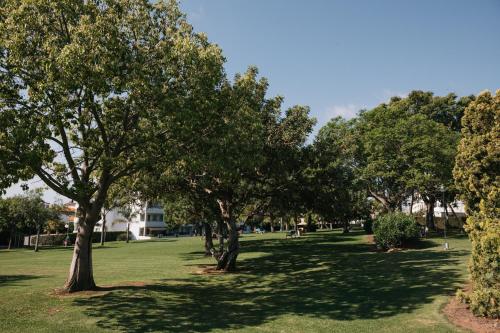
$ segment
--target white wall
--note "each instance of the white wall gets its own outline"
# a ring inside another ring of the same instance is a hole
[[[140,229],[145,227],[152,228],[167,228],[164,222],[164,218],[159,222],[159,215],[164,215],[164,212],[162,208],[154,207],[148,208],[146,213],[145,211],[145,207],[138,205],[133,208],[133,213],[130,222],[131,239],[148,239],[151,237],[144,236],[140,236]],[[114,209],[106,214],[106,231],[126,232],[127,228],[127,223],[125,217],[119,213],[119,209]],[[93,231],[100,232],[102,229],[102,220],[99,220]],[[146,221],[148,215],[152,218],[154,213],[156,221]],[[144,220],[141,222],[141,214],[144,214]]]
[[[422,199],[414,200],[412,212],[415,214],[420,213],[425,214],[426,210],[426,206]],[[464,202],[456,200],[451,204],[455,213],[459,216],[464,216],[465,214]],[[434,216],[439,217],[444,217],[445,211],[440,202],[437,202],[434,211]],[[411,198],[407,198],[407,203],[409,204],[403,205],[403,212],[409,213],[410,207]],[[447,209],[448,215],[453,215],[448,205]]]

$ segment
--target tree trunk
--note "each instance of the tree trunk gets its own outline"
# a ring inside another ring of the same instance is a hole
[[[218,236],[219,249],[217,259],[218,259],[220,255],[224,252],[224,225],[223,221],[218,220],[217,223],[217,238]]]
[[[450,202],[448,205],[457,222],[459,223],[463,221],[457,216],[457,215]],[[461,223],[461,226],[463,230],[463,223]]]
[[[447,225],[448,219],[448,215],[447,204],[445,203],[443,204],[444,208],[444,224],[443,224],[445,232],[446,232]]]
[[[205,235],[205,256],[210,256],[212,253],[214,247],[212,237],[212,227],[210,223],[206,222],[204,222],[203,225],[204,225]]]
[[[102,215],[102,223],[101,234],[100,245],[103,246],[105,242],[106,224],[106,214],[105,211]]]
[[[414,201],[415,193],[416,192],[412,191],[410,205],[409,214],[412,215],[413,211],[413,207]]]
[[[39,243],[40,229],[40,225],[37,225],[37,232],[36,236],[34,252],[38,252],[39,248],[38,250]]]
[[[427,200],[429,201],[425,201],[426,207],[426,225],[427,225],[429,229],[435,230],[436,228],[434,218],[434,213],[435,201],[431,200]]]
[[[126,237],[126,243],[129,243],[130,226],[130,222],[128,220],[127,222]]]
[[[96,221],[90,221],[87,217],[83,217],[83,223],[79,223],[74,249],[73,255],[68,278],[65,284],[64,289],[69,292],[88,290],[96,290],[96,285],[93,278],[92,257],[92,238],[93,228]],[[81,216],[85,216],[85,214],[79,214]]]
[[[230,201],[226,199],[224,200],[218,200],[222,218],[227,228],[228,236],[228,240],[227,247],[222,253],[218,260],[217,270],[234,271],[236,268],[236,260],[239,253],[239,237],[235,221],[232,214],[232,209]]]
[[[271,233],[274,233],[275,229],[274,231],[274,222],[275,218],[273,214],[270,214],[270,229]]]
[[[349,222],[348,220],[344,220],[343,227],[343,233],[349,233]]]
[[[8,246],[8,250],[10,250],[12,246],[12,243],[14,235],[14,227],[12,227],[11,230],[9,240]]]

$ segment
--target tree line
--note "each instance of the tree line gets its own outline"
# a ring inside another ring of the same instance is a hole
[[[65,232],[65,227],[61,220],[60,215],[62,211],[62,206],[58,205],[49,205],[42,200],[42,191],[38,189],[21,195],[17,195],[9,198],[0,198],[0,233],[7,233],[8,245],[8,249],[11,249],[14,245],[16,238],[25,236],[25,234],[32,235],[36,234],[34,247],[34,251],[37,252],[39,248],[39,238],[41,233],[46,232]],[[21,238],[21,244],[24,240]]]

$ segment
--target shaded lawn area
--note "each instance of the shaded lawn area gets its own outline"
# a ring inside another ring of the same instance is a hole
[[[71,255],[71,249],[42,250],[38,255],[24,250],[9,252],[0,250],[0,331],[78,332],[113,331],[140,332],[156,331],[177,332],[210,332],[221,331],[266,332],[454,332],[461,331],[449,324],[439,311],[447,299],[466,278],[466,262],[469,252],[468,240],[464,237],[451,239],[451,251],[441,250],[442,239],[425,240],[418,249],[389,253],[374,252],[362,233],[317,232],[298,239],[285,239],[282,233],[244,236],[242,240],[242,253],[239,259],[239,272],[234,274],[210,275],[195,274],[201,264],[211,264],[213,259],[203,257],[201,238],[183,238],[148,242],[116,243],[94,250],[96,280],[98,284],[115,286],[107,291],[92,295],[58,297],[51,294],[51,290],[63,283]],[[129,282],[144,282],[144,285],[134,285]]]

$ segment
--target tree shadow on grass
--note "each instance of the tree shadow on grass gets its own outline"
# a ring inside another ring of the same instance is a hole
[[[331,234],[318,234],[295,240],[249,240],[242,243],[242,251],[247,252],[263,252],[268,254],[256,258],[241,260],[239,268],[241,273],[213,276],[197,275],[187,279],[162,281],[156,284],[139,287],[127,286],[115,289],[106,294],[86,299],[74,299],[75,304],[85,308],[84,312],[89,316],[98,318],[97,325],[102,328],[124,330],[130,332],[155,331],[184,332],[208,332],[214,329],[233,329],[258,326],[284,315],[291,315],[340,320],[375,319],[413,311],[424,304],[432,302],[435,297],[452,293],[462,280],[459,265],[461,256],[467,255],[467,251],[438,251],[418,249],[391,253],[373,253],[371,245],[352,242],[355,238]]]
[[[174,242],[178,241],[178,238],[170,237],[167,237],[163,238],[158,238],[139,240],[131,240],[127,245],[135,244],[154,243],[161,243]]]
[[[0,275],[0,287],[9,286],[25,285],[24,282],[27,281],[35,279],[41,278],[44,276],[28,275]]]

